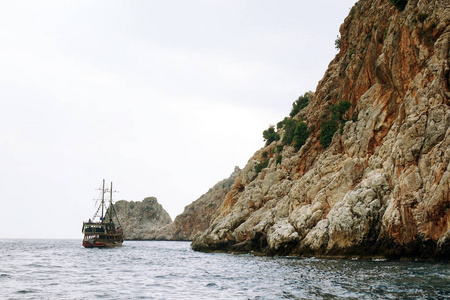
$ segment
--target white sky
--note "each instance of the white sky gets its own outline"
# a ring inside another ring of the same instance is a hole
[[[263,146],[262,132],[288,115],[293,101],[308,90],[314,91],[331,60],[337,54],[334,44],[340,26],[356,0],[291,0],[269,1],[265,0],[91,1],[34,1],[1,1],[0,13],[0,238],[82,238],[81,229],[82,221],[92,217],[95,211],[94,201],[103,178],[114,183],[116,190],[115,199],[139,201],[149,196],[155,196],[173,218],[216,183],[230,175],[236,165],[243,168],[253,153]]]

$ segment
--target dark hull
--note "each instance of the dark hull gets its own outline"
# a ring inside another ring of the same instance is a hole
[[[123,240],[111,241],[112,240],[107,241],[103,240],[83,240],[83,244],[82,245],[87,248],[102,248],[115,247],[122,246]]]
[[[123,242],[124,237],[122,229],[115,224],[110,222],[106,223],[96,222],[84,222],[82,231],[84,234],[82,245],[87,248],[97,248],[114,247],[121,246]]]

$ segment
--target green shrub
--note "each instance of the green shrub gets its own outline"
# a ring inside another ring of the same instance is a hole
[[[268,157],[267,159],[265,159],[261,162],[255,166],[255,171],[257,174],[261,172],[262,170],[268,166],[269,161]]]
[[[277,145],[276,150],[281,153],[284,145],[292,145],[293,142],[295,149],[298,150],[303,146],[309,136],[307,125],[302,121],[297,121],[291,118],[287,118],[282,121],[284,125],[284,135],[282,139],[283,145]]]
[[[331,118],[334,119],[341,121],[343,121],[343,116],[348,110],[351,106],[351,103],[348,101],[342,101],[332,106],[330,110],[332,115]]]
[[[282,155],[278,155],[278,156],[276,160],[276,164],[281,164],[282,159]]]
[[[292,145],[294,142],[294,146],[298,151],[305,142],[309,135],[306,124],[301,121],[294,120],[294,117],[304,108],[309,104],[313,97],[314,93],[310,91],[304,94],[304,95],[299,97],[292,105],[292,109],[290,113],[290,117],[286,117],[281,121],[277,123],[277,129],[284,129],[284,134],[282,138],[282,145],[278,145],[276,149],[281,153],[283,145]],[[269,135],[269,132],[266,134]],[[277,148],[280,147],[280,149]]]
[[[424,13],[419,13],[417,17],[418,21],[420,22],[424,22],[428,16],[428,14]]]
[[[320,139],[320,143],[322,147],[322,148],[326,148],[331,144],[332,138],[338,127],[338,123],[337,121],[332,119],[333,120],[329,120],[322,123]]]
[[[268,129],[264,131],[263,132],[263,137],[265,142],[266,140],[266,146],[271,144],[272,142],[280,140],[280,137],[278,133],[276,133],[273,125],[270,125]]]
[[[276,145],[276,147],[272,148],[271,153],[272,154],[274,154],[278,152],[279,153],[281,153],[283,149],[283,145]]]
[[[340,50],[341,46],[341,38],[338,34],[336,41],[335,39],[335,48],[339,50]]]
[[[403,11],[408,1],[409,0],[390,0],[390,1],[399,11]]]
[[[296,120],[290,118],[286,120],[284,126],[285,131],[284,134],[282,141],[285,145],[291,145],[293,141],[294,137],[295,131],[297,124]]]
[[[352,58],[353,55],[356,54],[356,51],[354,47],[353,47],[349,50],[348,54],[348,58]]]
[[[293,107],[290,113],[290,117],[294,117],[300,110],[304,108],[308,105],[310,100],[309,97],[309,93],[305,93],[304,95],[299,97],[292,105]]]
[[[277,123],[277,129],[281,129],[285,124],[285,123],[289,118],[287,117],[285,118],[281,121]]]
[[[327,121],[322,123],[321,134],[320,139],[320,143],[323,148],[327,148],[330,144],[333,136],[339,127],[341,128],[340,132],[342,135],[343,127],[346,121],[343,117],[348,110],[351,106],[351,103],[348,101],[341,101],[330,108],[331,115],[331,119]]]
[[[294,146],[297,151],[304,145],[309,135],[308,129],[306,124],[300,121],[296,127],[294,134]]]

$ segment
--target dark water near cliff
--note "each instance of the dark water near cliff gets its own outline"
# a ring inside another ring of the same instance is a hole
[[[113,249],[86,249],[81,246],[81,240],[0,240],[0,299],[222,299],[322,299],[341,298],[352,299],[443,298],[450,297],[450,263],[444,263],[329,260],[297,258],[257,257],[249,255],[209,254],[193,252],[187,242],[148,242],[126,241],[122,247]]]

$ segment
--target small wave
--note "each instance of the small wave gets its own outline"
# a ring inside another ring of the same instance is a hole
[[[388,260],[385,258],[372,258],[372,261],[377,262],[383,262]]]
[[[15,293],[20,294],[24,294],[35,293],[38,291],[34,290],[20,290]]]
[[[205,286],[208,287],[218,287],[218,285],[214,283],[209,283]]]
[[[38,263],[29,263],[31,264],[27,264],[26,267],[33,268],[42,268],[47,267],[42,264]]]

